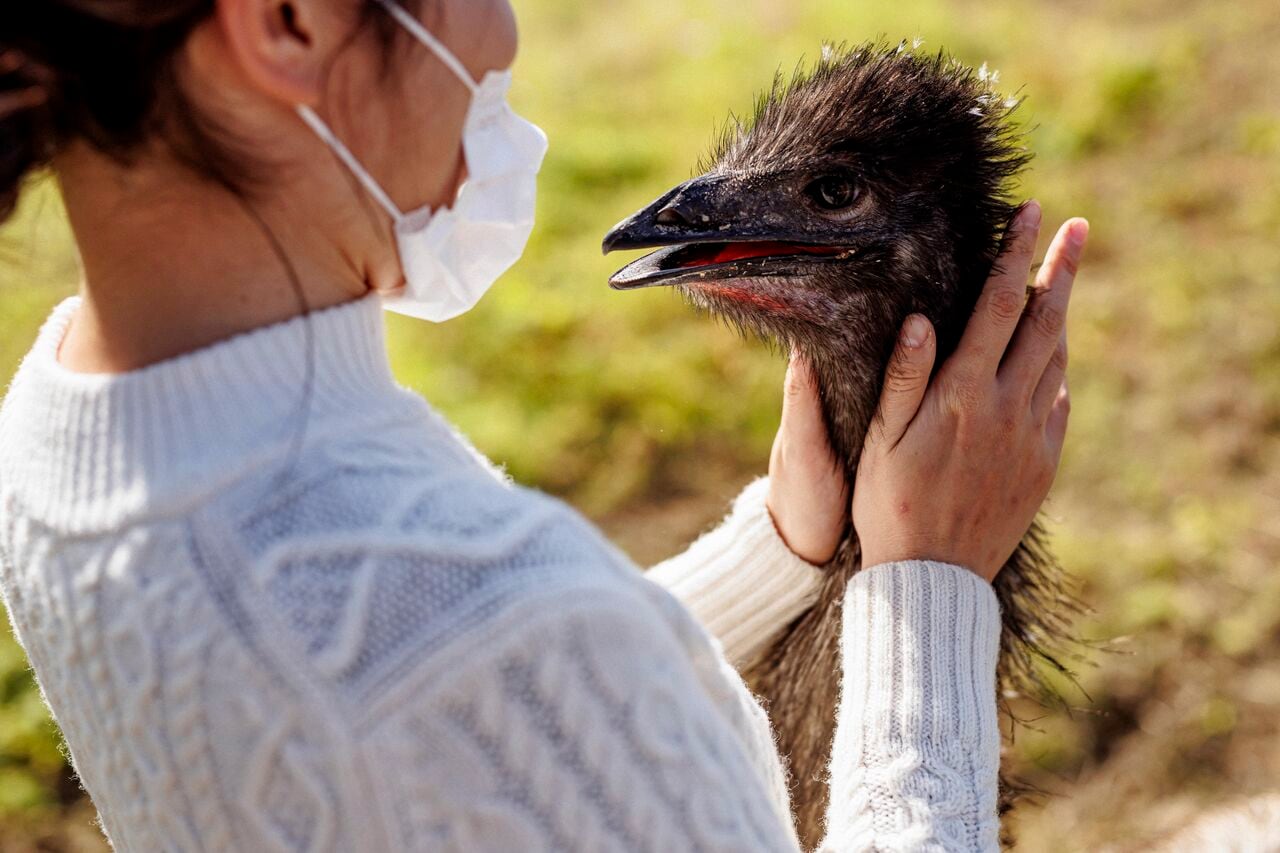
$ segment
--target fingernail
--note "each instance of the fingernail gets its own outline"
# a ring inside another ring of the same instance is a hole
[[[1026,203],[1023,213],[1023,223],[1028,227],[1037,227],[1041,224],[1042,216],[1042,208],[1038,201],[1033,199]]]
[[[1085,242],[1089,232],[1089,223],[1085,220],[1081,219],[1072,223],[1069,232],[1068,237],[1071,244],[1074,248],[1080,248]]]
[[[916,349],[922,346],[928,334],[928,324],[924,318],[918,315],[911,315],[903,326],[902,339],[903,344],[909,348]]]

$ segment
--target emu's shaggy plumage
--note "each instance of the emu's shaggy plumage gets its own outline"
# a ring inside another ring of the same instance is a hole
[[[725,319],[742,331],[804,354],[813,365],[832,444],[849,484],[853,484],[863,440],[878,400],[884,369],[903,319],[913,311],[927,315],[938,330],[939,364],[954,349],[995,260],[1006,226],[1017,211],[1009,185],[1029,161],[1010,116],[1017,105],[995,92],[993,75],[966,67],[944,53],[924,54],[910,45],[874,45],[825,50],[817,66],[788,78],[779,75],[748,121],[731,118],[701,176],[679,186],[615,228],[605,240],[605,249],[663,247],[620,271],[611,281],[618,290],[671,284],[696,306]],[[819,839],[826,802],[825,767],[831,743],[838,689],[840,607],[848,578],[861,567],[857,537],[850,528],[830,565],[817,605],[788,627],[767,656],[746,674],[766,704],[794,777],[793,800],[802,839],[811,845]],[[1039,523],[1031,528],[994,583],[1003,609],[1001,682],[1005,689],[1033,684],[1042,662],[1059,666],[1047,650],[1064,637],[1077,604],[1065,592]]]

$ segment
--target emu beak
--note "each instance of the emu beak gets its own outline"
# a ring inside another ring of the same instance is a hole
[[[830,230],[796,224],[782,212],[789,206],[779,197],[778,184],[766,176],[712,172],[679,185],[613,228],[603,241],[603,252],[659,247],[658,251],[630,264],[611,277],[609,286],[620,291],[645,287],[743,279],[767,276],[799,276],[811,270],[813,262],[848,259],[854,252],[847,242],[848,235],[833,235]],[[833,237],[842,237],[846,242],[832,243]]]
[[[651,204],[615,226],[605,238],[602,248],[605,254],[620,250],[650,248],[681,243],[706,242],[725,239],[724,232],[732,229],[738,217],[733,209],[740,206],[727,190],[728,179],[722,176],[704,175],[672,189]]]

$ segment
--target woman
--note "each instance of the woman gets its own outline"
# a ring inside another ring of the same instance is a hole
[[[769,477],[747,487],[724,525],[645,577],[570,508],[507,482],[420,398],[394,383],[383,344],[382,305],[436,321],[464,312],[523,249],[545,139],[503,103],[517,36],[507,0],[135,0],[47,0],[0,11],[0,195],[11,209],[22,177],[46,162],[57,172],[85,267],[82,293],[56,307],[16,376],[0,413],[0,574],[11,618],[110,839],[118,850],[795,850],[785,773],[764,716],[735,671],[806,605],[851,509],[831,461],[804,365],[795,365]],[[927,321],[907,320],[851,506],[869,568],[851,584],[844,617],[845,668],[826,849],[995,849],[997,607],[989,582],[1030,522],[1054,475],[1066,425],[1062,321],[1086,226],[1069,222],[1051,248],[1031,310],[1019,319],[1040,213],[1028,205],[955,358],[928,384],[935,346]]]

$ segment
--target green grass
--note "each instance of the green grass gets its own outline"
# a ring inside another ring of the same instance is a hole
[[[1268,0],[1234,3],[1116,0],[1107,4],[893,0],[856,3],[702,0],[678,4],[532,0],[519,4],[524,36],[514,98],[551,136],[535,238],[524,260],[472,314],[438,328],[392,316],[389,322],[396,369],[520,479],[567,496],[645,561],[670,553],[718,513],[738,483],[763,469],[776,420],[782,366],[773,355],[690,313],[669,293],[611,293],[604,281],[620,261],[600,257],[599,241],[610,225],[686,175],[729,110],[748,110],[754,91],[827,41],[914,37],[1001,70],[1003,85],[1028,96],[1023,114],[1037,158],[1024,190],[1042,200],[1050,222],[1080,213],[1092,219],[1095,233],[1071,317],[1073,423],[1059,483],[1051,500],[1057,547],[1097,613],[1080,626],[1084,637],[1118,641],[1080,666],[1084,694],[1069,691],[1071,711],[1018,708],[1037,721],[1019,731],[1010,756],[1024,778],[1057,794],[1018,812],[1024,850],[1129,846],[1212,801],[1270,788],[1280,776],[1280,571],[1280,197],[1280,7]],[[19,649],[0,639],[0,848],[78,849],[91,832]],[[54,192],[44,184],[0,235],[0,378],[10,375],[49,308],[77,286],[73,257]]]

